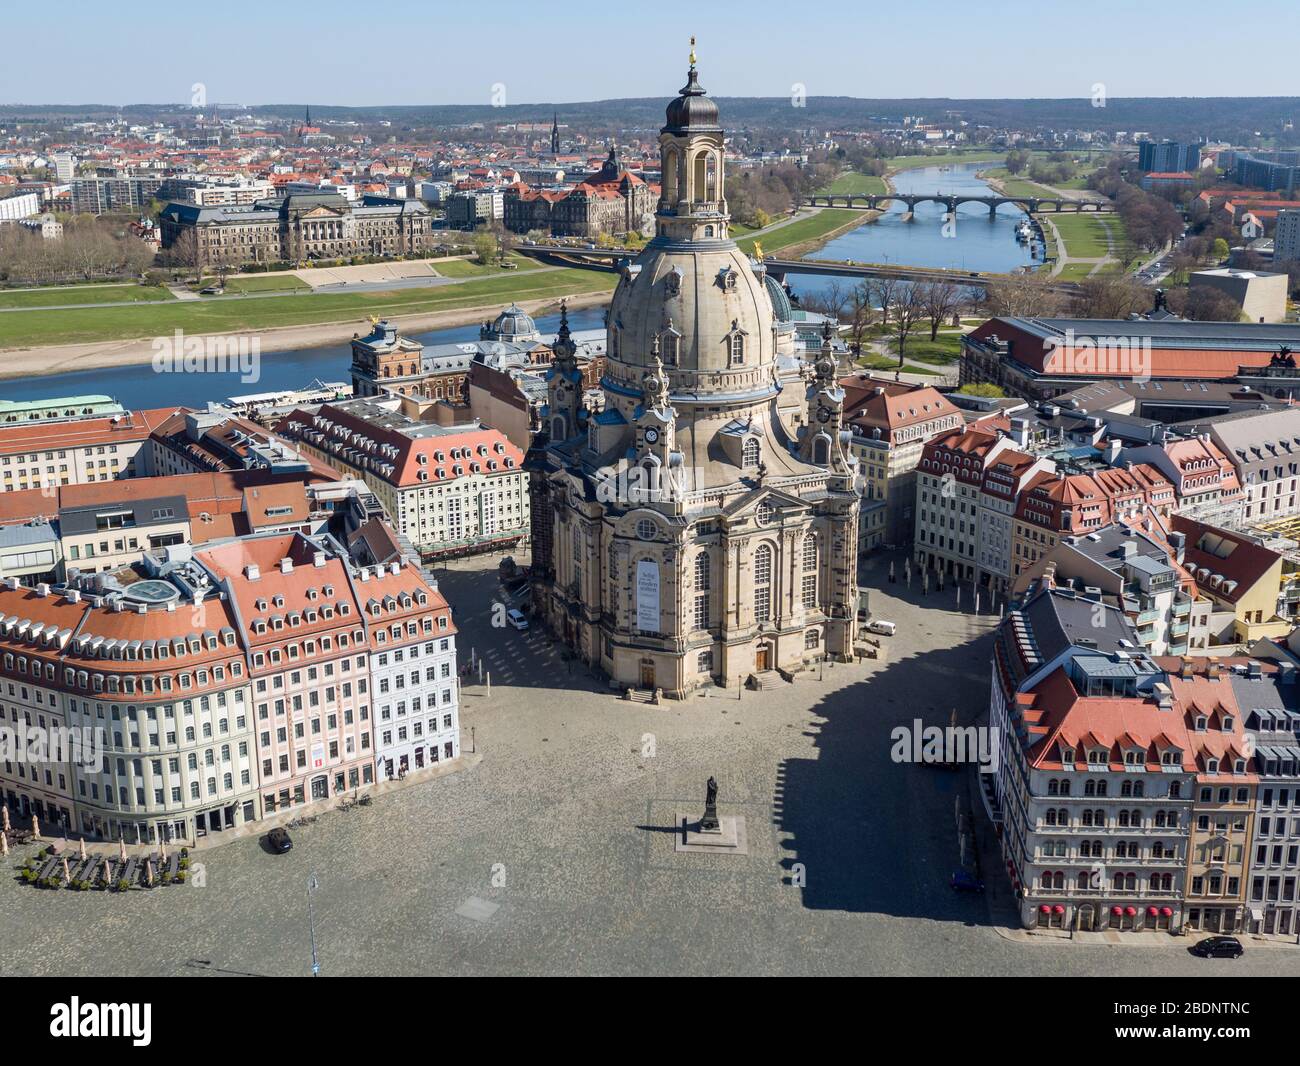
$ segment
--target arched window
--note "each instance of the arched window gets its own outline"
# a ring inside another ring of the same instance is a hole
[[[753,573],[754,587],[755,619],[760,622],[771,621],[771,587],[773,564],[773,551],[770,545],[761,544],[755,552]]]
[[[671,146],[664,155],[662,176],[663,184],[663,199],[670,204],[675,203],[678,197],[678,171],[679,165],[678,152]]]
[[[701,551],[695,560],[694,569],[694,578],[696,590],[702,592],[711,589],[711,559],[708,551]]]
[[[803,564],[805,571],[812,570],[816,570],[818,565],[818,540],[816,534],[810,532],[805,538],[803,552]]]
[[[737,331],[732,333],[730,340],[730,365],[738,365],[743,364],[745,353],[745,338],[743,333]]]
[[[553,417],[552,422],[552,439],[559,441],[567,439],[567,424],[564,416],[558,415]]]
[[[828,438],[824,434],[820,434],[814,441],[813,450],[813,463],[823,465],[828,464],[830,443]]]
[[[680,337],[676,332],[671,330],[662,334],[660,347],[664,364],[670,366],[678,364],[680,354]]]
[[[742,446],[742,466],[747,467],[753,467],[758,465],[760,458],[760,445],[757,437],[749,437],[744,442]]]

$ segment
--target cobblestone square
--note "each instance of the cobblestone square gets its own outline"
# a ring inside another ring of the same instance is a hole
[[[251,837],[194,854],[206,871],[206,886],[117,894],[38,891],[8,876],[0,886],[0,970],[6,974],[171,975],[307,974],[311,959],[306,883],[313,871],[316,934],[322,974],[961,974],[1192,975],[1231,965],[1234,974],[1300,974],[1300,947],[1247,942],[1246,957],[1230,965],[1191,958],[1182,939],[1138,947],[1090,946],[1046,939],[1023,943],[1004,934],[1016,924],[1006,885],[990,871],[987,897],[956,895],[947,884],[957,853],[954,807],[961,793],[973,795],[974,775],[898,763],[890,759],[890,729],[918,718],[937,725],[975,720],[987,705],[989,616],[956,609],[954,590],[922,592],[888,580],[884,557],[863,572],[876,614],[899,623],[885,662],[834,666],[763,692],[721,692],[653,705],[622,701],[537,631],[524,634],[491,626],[496,557],[456,563],[436,575],[456,614],[463,662],[473,647],[491,673],[491,688],[467,682],[463,695],[463,745],[474,756],[461,771],[380,795],[371,806],[331,812],[293,833],[294,850],[272,857]],[[719,782],[719,813],[746,818],[748,854],[677,853],[674,849],[676,812],[703,809],[705,780],[712,774]]]

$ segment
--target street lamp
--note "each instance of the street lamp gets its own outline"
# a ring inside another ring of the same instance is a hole
[[[319,976],[320,966],[318,961],[317,946],[314,928],[314,912],[312,898],[313,894],[320,886],[314,870],[309,876],[307,882],[307,894],[309,917],[309,927],[311,943],[311,952],[312,956],[311,971],[314,977]]]

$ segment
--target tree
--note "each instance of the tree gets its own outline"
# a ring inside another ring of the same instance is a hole
[[[990,315],[1005,317],[1042,317],[1057,314],[1061,310],[1062,299],[1044,276],[1037,274],[1020,274],[990,282],[985,288],[984,307]]]
[[[875,319],[875,309],[872,304],[871,291],[865,282],[854,287],[849,296],[850,312],[850,331],[851,347],[855,355],[861,352],[864,336]]]
[[[1011,175],[1017,175],[1023,171],[1029,162],[1030,157],[1028,152],[1018,149],[1008,152],[1005,161],[1006,168]]]
[[[1006,396],[1005,391],[999,386],[992,383],[982,382],[964,384],[957,390],[958,394],[988,398],[1001,398]]]
[[[1146,311],[1150,308],[1152,299],[1150,290],[1137,281],[1121,275],[1102,275],[1089,277],[1080,282],[1072,301],[1072,313],[1080,317],[1102,319],[1126,319],[1133,313]]]
[[[904,366],[906,342],[914,325],[924,317],[924,307],[918,294],[916,284],[892,278],[883,278],[875,280],[874,295],[881,308],[882,322],[889,326],[893,335],[900,367]]]
[[[961,307],[965,299],[963,289],[952,281],[935,280],[930,282],[919,283],[915,286],[926,317],[930,323],[930,340],[935,342],[940,326]]]
[[[476,261],[484,265],[489,264],[498,253],[498,241],[496,235],[486,228],[481,228],[474,233],[473,244]]]
[[[1229,257],[1230,249],[1228,242],[1221,237],[1214,239],[1211,248],[1210,255],[1217,261],[1221,262]]]
[[[1170,291],[1167,297],[1169,309],[1186,318],[1199,321],[1240,322],[1243,314],[1242,306],[1227,294],[1209,286],[1180,287]]]

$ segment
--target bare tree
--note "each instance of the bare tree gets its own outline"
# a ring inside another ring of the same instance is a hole
[[[875,319],[875,309],[872,303],[872,294],[867,284],[863,282],[854,287],[849,295],[850,327],[851,345],[854,355],[860,354],[864,336]]]
[[[1004,317],[1037,317],[1054,315],[1060,312],[1062,299],[1051,287],[1046,278],[1036,274],[1022,274],[1010,276],[987,284],[983,303],[987,312],[992,315]]]
[[[1132,279],[1116,275],[1085,278],[1079,285],[1071,300],[1073,313],[1080,317],[1103,319],[1127,319],[1131,313],[1149,310],[1152,300],[1151,291],[1140,283]]]
[[[962,306],[965,298],[962,287],[953,282],[944,280],[936,280],[916,284],[916,289],[925,314],[930,324],[930,341],[935,341],[941,325]]]
[[[892,278],[877,279],[874,289],[877,300],[881,307],[882,321],[889,326],[895,340],[900,369],[904,364],[906,343],[912,329],[924,316],[924,308],[914,283]]]

